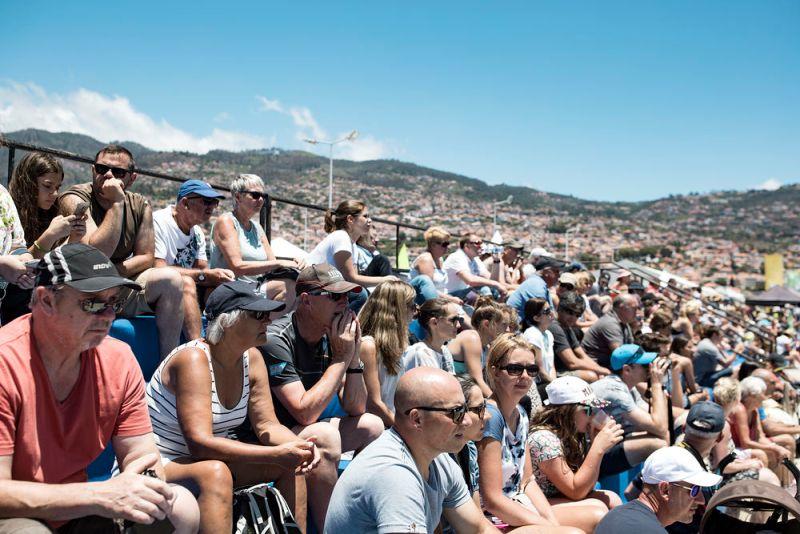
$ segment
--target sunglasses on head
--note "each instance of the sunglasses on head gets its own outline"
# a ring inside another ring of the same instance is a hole
[[[534,364],[530,365],[514,364],[508,364],[503,366],[499,366],[499,369],[504,370],[511,376],[517,377],[521,376],[523,371],[527,372],[528,376],[533,377],[537,374],[539,370],[538,366]]]
[[[265,311],[256,311],[248,310],[247,312],[249,316],[258,321],[262,321],[268,316],[269,312]]]
[[[445,413],[452,420],[454,424],[460,424],[463,420],[468,409],[465,404],[451,408],[429,407],[420,406],[411,408],[405,411],[405,415],[408,415],[414,409],[426,411],[438,412]]]
[[[94,315],[98,315],[104,313],[107,309],[111,308],[114,312],[116,314],[120,313],[124,307],[125,301],[114,299],[107,301],[96,298],[86,299],[79,301],[79,307],[86,313]]]
[[[110,170],[115,178],[120,179],[126,176],[131,170],[117,167],[113,167],[102,164],[96,163],[94,165],[95,172],[99,175],[103,175],[107,174]]]
[[[205,206],[216,206],[220,203],[218,198],[210,198],[199,196],[191,196],[186,198],[189,200],[193,200],[200,199]]]
[[[245,193],[251,197],[254,200],[266,199],[269,196],[265,193],[256,191],[245,191]]]
[[[308,294],[314,296],[324,296],[335,302],[340,301],[344,299],[347,299],[348,293],[335,293],[327,291],[317,291],[313,292],[309,292]]]

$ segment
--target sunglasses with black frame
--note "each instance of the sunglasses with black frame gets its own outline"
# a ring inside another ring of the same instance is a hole
[[[415,409],[419,410],[445,413],[452,420],[454,424],[460,425],[469,409],[466,404],[450,408],[434,407],[418,406],[410,408],[405,411],[405,415],[409,415],[411,411]]]
[[[127,169],[116,167],[109,166],[99,163],[95,163],[93,166],[96,173],[101,176],[107,174],[111,170],[113,176],[118,179],[124,178],[128,174],[132,172],[132,169]]]
[[[266,200],[268,196],[268,194],[263,192],[255,191],[244,191],[242,192],[246,194],[249,196],[254,200],[259,200],[261,199]]]

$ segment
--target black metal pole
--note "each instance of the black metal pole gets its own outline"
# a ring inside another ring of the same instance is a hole
[[[272,213],[272,197],[267,194],[264,203],[260,212],[260,223],[265,232],[268,240],[271,241],[272,239],[271,229]]]
[[[4,185],[9,186],[11,181],[14,165],[15,155],[15,147],[12,146],[8,148],[8,166],[6,184]]]

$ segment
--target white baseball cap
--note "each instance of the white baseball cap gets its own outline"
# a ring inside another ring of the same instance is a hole
[[[645,461],[642,471],[642,479],[645,484],[656,484],[660,482],[682,482],[703,487],[711,487],[721,483],[722,477],[709,472],[699,465],[698,461],[688,450],[681,447],[671,446],[654,451]]]
[[[602,408],[607,407],[608,403],[597,398],[594,392],[587,382],[576,376],[567,375],[558,377],[545,387],[548,398],[544,403],[550,405],[557,405],[580,404],[590,406],[596,408]]]

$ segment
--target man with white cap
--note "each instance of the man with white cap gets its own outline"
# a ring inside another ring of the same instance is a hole
[[[708,472],[698,464],[691,452],[682,447],[666,447],[655,452],[646,460],[642,471],[643,489],[638,498],[612,510],[600,523],[596,529],[594,534],[617,534],[623,532],[634,532],[638,534],[659,534],[668,532],[663,528],[676,522],[691,523],[695,509],[704,502],[702,488],[715,486],[720,483],[722,477]]]

